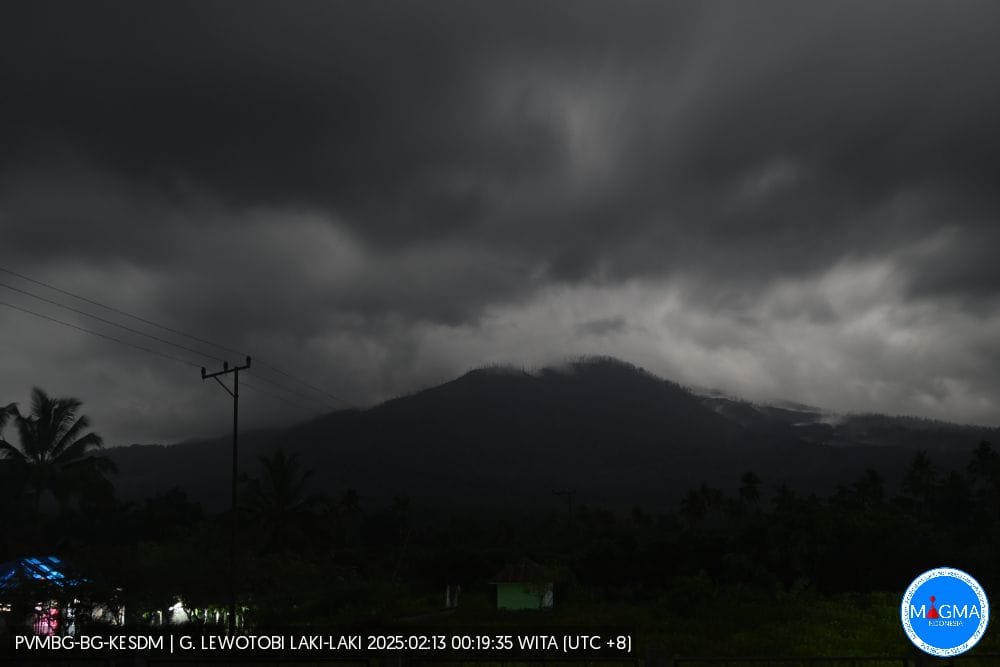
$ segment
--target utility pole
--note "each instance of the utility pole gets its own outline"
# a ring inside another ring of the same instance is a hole
[[[236,629],[236,547],[237,525],[237,487],[238,465],[238,410],[239,394],[238,385],[239,371],[249,369],[251,364],[251,357],[247,355],[245,365],[230,368],[228,362],[224,362],[223,370],[208,374],[205,367],[201,367],[201,376],[203,380],[210,378],[214,379],[233,399],[232,473],[231,490],[230,581],[230,600],[228,626],[230,636],[234,636]],[[219,377],[233,372],[233,386],[231,391]]]

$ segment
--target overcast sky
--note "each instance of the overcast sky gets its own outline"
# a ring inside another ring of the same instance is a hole
[[[842,410],[899,413],[997,425],[1000,413],[1000,2],[526,2],[31,2],[0,6],[0,266],[258,357],[361,406],[431,385],[488,362],[509,362],[531,368],[579,354],[612,354],[679,382],[720,388],[757,400],[785,398]],[[168,442],[226,431],[230,399],[192,368],[0,306],[0,402],[26,402],[31,386],[80,398],[108,443]],[[0,287],[0,300],[215,368],[220,364]],[[223,357],[237,358],[2,273],[1,282]],[[310,411],[246,391],[242,404],[247,426],[308,417]],[[325,398],[260,366],[258,387],[280,393],[267,379]]]

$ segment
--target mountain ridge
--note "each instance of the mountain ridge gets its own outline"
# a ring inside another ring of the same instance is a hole
[[[277,447],[298,452],[304,466],[315,470],[314,488],[332,494],[352,487],[375,501],[402,494],[439,507],[552,503],[555,488],[573,488],[592,502],[616,506],[670,504],[687,488],[704,479],[725,486],[749,468],[766,478],[807,488],[845,482],[870,466],[890,474],[894,466],[903,466],[916,449],[930,449],[943,463],[974,448],[980,439],[997,438],[1000,429],[945,424],[937,428],[912,429],[905,418],[853,418],[834,424],[814,419],[819,413],[703,395],[623,361],[600,356],[531,371],[497,366],[474,369],[442,384],[362,410],[340,410],[289,427],[241,433],[241,471],[256,475],[257,457]],[[109,450],[121,470],[119,485],[123,497],[136,499],[177,485],[211,508],[225,507],[230,460],[228,436],[167,446],[136,445]]]

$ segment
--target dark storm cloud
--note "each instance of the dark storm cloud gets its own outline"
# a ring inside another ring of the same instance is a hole
[[[280,7],[273,3],[87,4],[24,4],[6,23],[4,58],[10,103],[4,105],[6,181],[33,163],[38,171],[64,170],[62,181],[93,178],[88,168],[123,180],[128,195],[145,190],[167,207],[191,191],[209,193],[229,205],[303,206],[335,211],[363,238],[385,246],[449,236],[482,235],[500,248],[537,259],[557,278],[587,278],[602,259],[615,275],[655,271],[695,254],[728,263],[736,259],[769,273],[769,250],[785,251],[788,268],[808,269],[864,242],[875,252],[977,206],[995,214],[1000,167],[999,93],[991,78],[1000,63],[991,28],[1000,13],[992,4],[879,6],[843,3],[832,8],[780,2],[765,6],[574,3],[479,4],[360,4],[323,2]],[[864,217],[897,197],[915,194],[936,200],[917,220],[866,222]],[[20,219],[33,226],[65,219],[58,211],[30,210]],[[123,215],[97,209],[111,230]],[[82,222],[92,222],[94,207],[78,207]],[[143,225],[164,228],[171,235],[178,220]]]
[[[502,350],[537,361],[574,351],[635,355],[690,382],[799,393],[852,408],[850,394],[821,387],[864,385],[875,403],[906,411],[906,395],[951,395],[919,410],[979,419],[1000,403],[1000,386],[982,377],[998,347],[975,332],[992,331],[1000,281],[992,257],[1000,208],[1000,89],[993,80],[1000,69],[1000,5],[973,1],[946,3],[323,2],[7,3],[0,11],[0,225],[7,264],[236,345],[266,351],[300,369],[319,363],[323,380],[364,400],[403,391],[483,360],[504,361]],[[903,371],[938,334],[933,318],[956,325],[976,354],[947,353],[935,364],[936,394]],[[862,362],[850,371],[803,371],[809,345],[836,347]],[[645,312],[658,294],[668,294],[666,322]],[[655,351],[665,340],[690,350],[683,359]],[[866,289],[882,301],[849,300],[849,289]],[[86,345],[79,353],[113,357],[113,351]],[[884,345],[903,350],[897,364],[886,356]],[[943,381],[958,373],[962,390]]]

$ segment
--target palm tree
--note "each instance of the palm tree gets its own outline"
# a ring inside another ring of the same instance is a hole
[[[304,493],[313,470],[301,471],[296,454],[288,455],[280,447],[270,456],[258,457],[263,469],[262,479],[250,480],[247,497],[247,509],[266,534],[265,549],[289,546],[298,535],[300,525],[309,514],[314,501]]]
[[[12,462],[7,459],[5,455],[0,455],[0,501],[4,506],[8,506],[16,500],[20,492],[16,479],[13,474],[12,467]],[[14,414],[15,404],[11,404],[0,409],[0,441],[2,441],[2,436],[3,430],[7,423]]]
[[[690,489],[680,504],[680,512],[687,520],[689,525],[693,525],[701,521],[705,516],[707,512],[706,500],[702,494],[696,489]]]
[[[103,455],[95,455],[94,451],[103,448],[103,440],[96,434],[88,431],[91,421],[84,415],[77,416],[82,402],[73,398],[52,398],[37,387],[32,392],[30,415],[22,415],[15,404],[5,407],[0,416],[0,429],[12,418],[19,437],[18,447],[0,437],[0,459],[5,461],[10,472],[31,495],[36,520],[40,512],[42,496],[47,492],[51,492],[62,508],[73,498],[101,492],[110,493],[112,488],[107,476],[117,471],[114,461]]]

